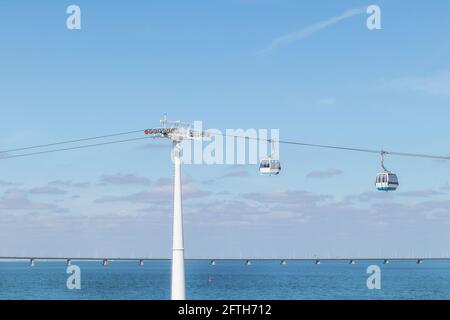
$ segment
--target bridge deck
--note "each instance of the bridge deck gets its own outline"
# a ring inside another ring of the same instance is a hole
[[[186,258],[185,261],[287,261],[285,262],[292,261],[375,261],[379,260],[384,261],[386,260],[391,261],[413,261],[422,260],[420,261],[433,260],[450,261],[450,257],[424,257],[418,256],[416,257],[338,257],[334,258],[332,257],[322,258],[318,257],[312,258],[255,258],[250,257],[242,258]],[[36,256],[6,256],[0,257],[0,261],[13,260],[19,260],[63,261],[69,260],[74,261],[101,261],[105,260],[112,261],[170,261],[170,258],[131,257],[58,257]]]

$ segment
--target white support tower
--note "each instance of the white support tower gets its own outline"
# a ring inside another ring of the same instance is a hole
[[[181,160],[180,156],[181,152],[181,141],[173,140],[173,159],[174,163],[173,198],[173,238],[172,259],[171,282],[171,300],[185,300],[185,282],[184,259],[184,246],[183,227],[182,204],[181,172]]]
[[[144,130],[146,135],[151,135],[155,138],[166,138],[172,140],[172,149],[174,169],[173,192],[173,232],[171,280],[171,300],[186,300],[185,285],[184,254],[183,220],[182,207],[182,195],[181,172],[181,156],[182,148],[181,144],[183,140],[202,139],[208,136],[207,133],[194,131],[192,124],[180,122],[181,121],[169,122],[167,118],[165,114],[163,120],[161,120],[162,128]]]

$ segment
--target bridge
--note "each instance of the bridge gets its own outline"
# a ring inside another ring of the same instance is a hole
[[[241,261],[247,265],[249,265],[253,262],[278,262],[283,265],[287,264],[289,262],[309,262],[317,264],[321,264],[323,262],[345,262],[352,265],[358,262],[377,261],[386,264],[397,261],[409,261],[421,264],[426,261],[450,261],[450,257],[419,257],[326,257],[322,258],[318,257],[310,258],[263,258],[259,257],[249,258],[241,258],[243,257],[235,258],[231,257],[227,258],[222,257],[216,258],[186,258],[185,261],[202,261],[207,262],[211,265],[214,265],[218,262],[237,262]],[[160,261],[170,261],[173,259],[162,257],[158,258],[150,257],[64,257],[34,256],[4,256],[0,258],[0,262],[17,261],[29,261],[30,266],[35,266],[37,261],[65,261],[67,265],[71,265],[75,261],[96,261],[101,262],[103,266],[108,266],[109,262],[135,261],[141,266],[143,266],[145,261],[151,261],[155,262]]]

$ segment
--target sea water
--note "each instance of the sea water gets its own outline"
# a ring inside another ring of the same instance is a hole
[[[426,261],[422,264],[417,264],[413,261],[393,261],[385,265],[380,261],[357,261],[354,266],[344,262],[323,262],[319,265],[309,262],[300,262],[288,261],[286,265],[281,265],[279,261],[252,261],[252,265],[245,265],[244,261],[219,261],[213,267],[206,261],[186,261],[186,293],[188,299],[450,299],[450,261]],[[122,262],[110,261],[109,266],[103,267],[100,262],[79,262],[75,260],[71,263],[81,268],[81,290],[69,290],[66,284],[69,275],[64,261],[58,262],[37,261],[35,267],[30,267],[28,262],[0,262],[0,299],[168,299],[170,295],[170,261],[146,261],[144,266],[139,266],[137,262]],[[378,265],[381,270],[381,289],[368,289],[367,280],[370,275],[366,272],[369,265]]]

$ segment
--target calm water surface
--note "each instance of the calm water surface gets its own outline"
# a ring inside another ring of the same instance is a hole
[[[248,267],[242,262],[217,262],[216,266],[210,266],[207,261],[187,261],[186,266],[186,278],[187,298],[192,299],[450,299],[450,262],[442,261],[426,261],[419,266],[412,261],[393,262],[384,266],[380,261],[362,262],[352,265],[342,262],[323,262],[320,266],[310,262],[290,262],[286,265],[282,265],[278,262],[254,262]],[[0,299],[168,299],[170,284],[170,262],[147,262],[140,268],[136,262],[110,262],[109,267],[102,267],[100,262],[72,262],[81,268],[81,290],[69,290],[66,286],[67,276],[65,262],[51,262],[37,261],[36,266],[32,268],[25,262],[0,262]],[[366,270],[371,263],[381,267],[381,290],[368,290],[366,284],[367,277]]]

